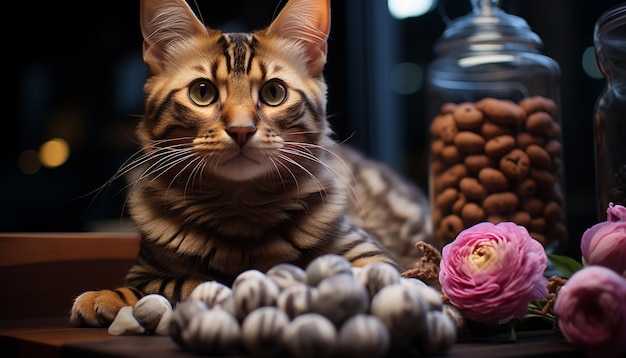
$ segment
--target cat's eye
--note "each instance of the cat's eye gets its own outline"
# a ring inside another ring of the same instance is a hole
[[[287,97],[287,88],[282,81],[275,79],[270,80],[263,85],[260,91],[260,98],[262,102],[268,105],[273,106],[277,106],[283,103]]]
[[[206,106],[211,104],[215,102],[218,97],[218,93],[216,88],[214,84],[210,81],[206,79],[198,79],[191,83],[189,87],[188,96],[192,102],[199,106]]]

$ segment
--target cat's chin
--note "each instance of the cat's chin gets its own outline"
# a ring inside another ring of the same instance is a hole
[[[215,172],[222,178],[234,181],[246,181],[254,179],[264,174],[267,170],[266,166],[261,162],[248,156],[241,154],[239,154],[221,163]]]

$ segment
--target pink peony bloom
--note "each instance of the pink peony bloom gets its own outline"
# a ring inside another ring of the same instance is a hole
[[[502,222],[496,225],[488,222],[482,222],[460,232],[456,239],[443,248],[439,279],[443,292],[454,306],[467,318],[481,323],[494,323],[514,317],[522,319],[528,311],[528,303],[535,299],[545,299],[547,295],[547,280],[543,275],[547,265],[547,257],[541,244],[530,236],[527,229],[512,222]]]
[[[618,357],[626,353],[626,280],[610,269],[600,266],[587,266],[574,274],[559,291],[557,297],[554,308],[560,330],[567,340],[585,349],[591,357]]]
[[[581,239],[581,251],[587,265],[598,265],[610,268],[626,278],[626,207],[610,203],[607,212],[607,221],[596,224],[584,232]]]

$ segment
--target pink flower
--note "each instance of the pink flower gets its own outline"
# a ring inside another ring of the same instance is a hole
[[[626,207],[610,203],[607,212],[607,221],[596,224],[584,232],[581,239],[581,251],[587,265],[598,265],[607,267],[626,277]]]
[[[547,265],[547,257],[541,244],[530,236],[526,228],[511,222],[502,222],[496,225],[484,221],[460,232],[456,239],[443,248],[439,279],[443,292],[454,306],[467,318],[481,323],[494,323],[514,317],[523,318],[528,311],[528,303],[535,299],[543,299],[547,297],[547,280],[543,275]]]
[[[567,340],[582,347],[593,357],[618,357],[626,353],[626,280],[610,269],[600,266],[587,266],[574,274],[558,292],[554,308],[560,330]]]

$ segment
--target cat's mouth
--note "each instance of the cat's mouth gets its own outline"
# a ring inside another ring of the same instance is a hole
[[[261,163],[255,159],[247,155],[242,152],[241,152],[222,162],[222,165],[261,165]]]
[[[249,180],[259,176],[265,172],[265,166],[258,160],[241,152],[221,162],[220,166],[217,170],[218,174],[228,179],[238,181]]]

